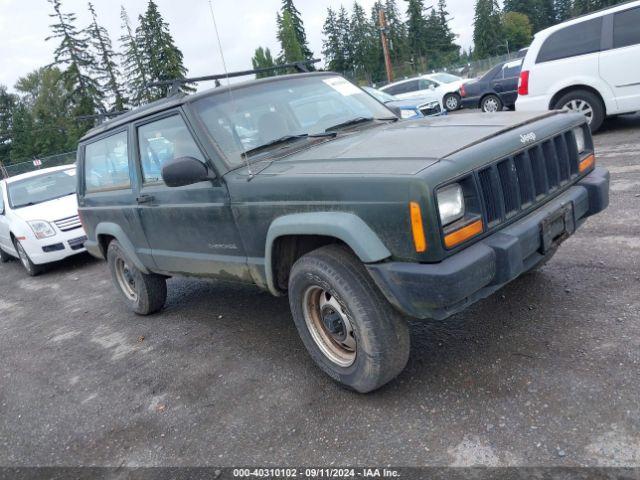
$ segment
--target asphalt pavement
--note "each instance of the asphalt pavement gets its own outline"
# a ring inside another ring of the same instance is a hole
[[[127,311],[114,290],[105,263],[83,255],[56,265],[39,278],[28,278],[17,261],[0,266],[0,465],[200,466],[273,465],[468,465],[511,466],[563,465],[640,466],[640,116],[613,118],[596,138],[598,163],[611,169],[611,208],[588,221],[541,271],[521,277],[496,294],[448,320],[411,323],[412,351],[406,371],[395,381],[369,396],[343,390],[313,365],[297,335],[286,298],[276,298],[249,286],[180,278],[170,280],[166,310],[152,317],[139,317]]]

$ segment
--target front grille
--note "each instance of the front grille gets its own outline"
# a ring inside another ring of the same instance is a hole
[[[86,242],[87,238],[86,236],[82,236],[68,241],[69,247],[73,250],[78,250],[84,247],[84,243]]]
[[[579,157],[573,133],[569,131],[558,135],[501,160],[477,171],[482,201],[484,206],[487,223],[491,227],[516,215],[520,212],[540,202],[572,181],[578,174]]]
[[[74,216],[54,221],[55,225],[63,232],[70,231],[81,227],[80,217],[77,215]]]
[[[442,110],[439,104],[434,105],[434,106],[429,108],[423,105],[423,106],[418,107],[421,113],[425,116],[430,116],[440,114]]]

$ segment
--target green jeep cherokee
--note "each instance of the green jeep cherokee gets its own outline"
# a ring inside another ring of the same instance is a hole
[[[275,77],[223,87],[188,96],[174,96],[124,114],[92,130],[80,142],[78,155],[80,215],[88,236],[87,250],[107,261],[119,293],[136,313],[145,315],[160,311],[166,299],[166,278],[176,275],[200,276],[254,284],[276,295],[288,295],[293,318],[304,344],[319,367],[336,380],[360,392],[370,392],[399,375],[408,360],[410,341],[406,317],[446,319],[548,259],[587,217],[603,210],[608,204],[609,172],[595,166],[593,143],[583,115],[553,111],[537,116],[518,114],[468,114],[401,122],[388,107],[334,73],[310,73]]]

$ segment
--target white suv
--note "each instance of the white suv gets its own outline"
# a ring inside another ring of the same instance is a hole
[[[12,257],[19,258],[29,274],[34,276],[40,273],[44,264],[60,260],[85,251],[84,244],[86,237],[79,218],[76,191],[76,167],[64,166],[45,169],[16,176],[0,181],[0,260],[3,264]]]
[[[553,109],[573,110],[585,114],[593,131],[598,130],[607,116],[640,111],[640,1],[633,1],[560,24],[540,32],[536,35],[526,55],[521,73],[516,111],[539,111]]]

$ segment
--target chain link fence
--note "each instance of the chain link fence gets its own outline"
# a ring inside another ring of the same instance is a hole
[[[0,161],[0,175],[2,178],[6,178],[46,168],[65,165],[69,165],[75,163],[76,159],[76,151],[72,151],[49,156],[34,158],[34,160],[6,165],[4,165]]]

